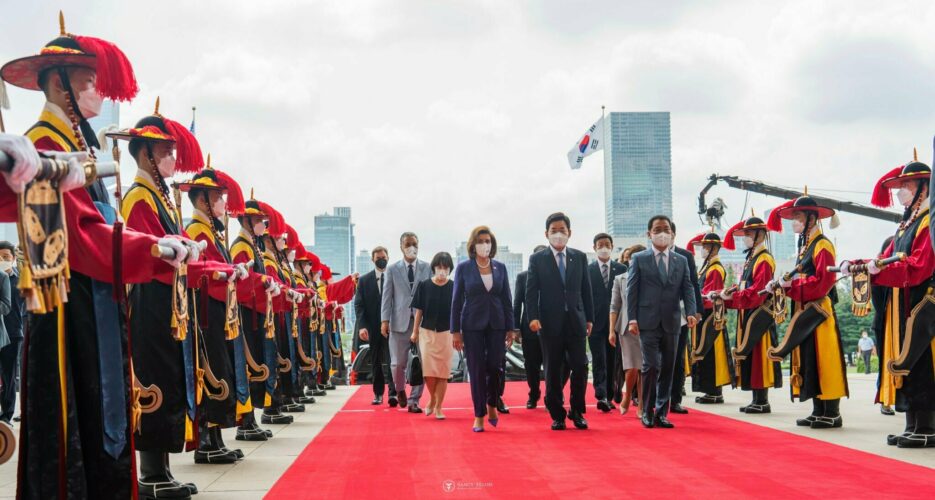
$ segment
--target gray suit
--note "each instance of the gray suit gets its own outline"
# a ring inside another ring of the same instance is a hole
[[[390,363],[393,383],[395,384],[397,392],[405,390],[406,379],[405,372],[409,350],[411,344],[409,339],[413,328],[413,312],[410,306],[413,295],[418,284],[422,281],[431,277],[432,271],[428,263],[418,259],[413,262],[414,280],[410,286],[408,275],[408,263],[403,259],[387,267],[385,275],[384,290],[382,296],[381,321],[389,321],[389,339]],[[417,404],[421,395],[423,386],[413,386],[408,399],[408,404]]]
[[[661,417],[667,416],[671,389],[676,362],[681,320],[680,301],[684,303],[687,316],[696,314],[695,291],[690,280],[688,262],[684,257],[673,251],[668,251],[666,279],[662,279],[653,247],[632,256],[627,281],[627,316],[630,321],[636,320],[640,331],[639,335],[643,357],[641,397],[645,408],[655,408],[656,414]]]

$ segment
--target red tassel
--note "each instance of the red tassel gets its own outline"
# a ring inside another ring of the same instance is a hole
[[[125,54],[113,43],[97,38],[82,36],[73,36],[85,53],[96,55],[96,89],[101,96],[117,101],[130,101],[139,93],[139,87],[132,66]]]
[[[286,233],[286,226],[284,218],[278,211],[268,204],[260,201],[257,202],[262,211],[267,215],[269,222],[268,229],[268,233],[274,238]]]
[[[321,265],[322,272],[321,279],[326,282],[332,278],[333,276],[332,272],[328,266],[326,265]]]
[[[288,249],[297,249],[298,246],[301,246],[297,231],[290,225],[286,224],[287,244]]]
[[[688,251],[694,255],[695,251],[694,250],[694,243],[695,243],[703,239],[706,233],[700,233],[692,238],[687,242],[685,247]]]
[[[312,273],[317,272],[321,267],[321,263],[320,259],[317,255],[310,251],[307,251],[308,259],[312,266]]]
[[[741,220],[728,229],[725,234],[722,244],[723,248],[729,250],[733,250],[737,247],[735,247],[734,233],[740,231],[745,224],[745,220]]]
[[[162,117],[167,131],[176,141],[176,171],[186,173],[192,173],[197,172],[204,167],[203,155],[199,144],[196,138],[187,128],[175,121]]]
[[[242,190],[237,182],[230,176],[218,170],[214,170],[214,172],[219,184],[227,190],[227,211],[233,216],[239,216],[245,212],[245,202]]]
[[[780,210],[793,206],[795,200],[789,200],[771,210],[767,222],[767,228],[772,231],[782,233],[782,220],[780,216]]]
[[[893,203],[891,191],[883,185],[885,181],[889,180],[898,176],[902,173],[903,166],[900,166],[893,169],[878,180],[873,190],[871,198],[871,204],[877,207],[884,208],[890,207]]]

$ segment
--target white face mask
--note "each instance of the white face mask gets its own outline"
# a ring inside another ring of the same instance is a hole
[[[601,260],[605,260],[609,259],[611,252],[611,250],[605,247],[601,247],[596,250],[596,252],[598,256]]]
[[[568,239],[568,235],[562,232],[557,232],[549,234],[548,239],[552,247],[559,249],[563,249],[567,243]]]
[[[792,223],[793,232],[797,234],[801,234],[803,232],[804,228],[804,222],[797,220],[793,220]]]
[[[174,155],[170,154],[160,159],[157,165],[158,170],[160,175],[164,178],[170,178],[174,175],[176,167],[176,159]]]
[[[743,238],[743,242],[744,246],[748,249],[753,247],[754,245],[754,238],[750,236],[744,236]]]
[[[94,86],[92,86],[87,89],[79,93],[77,97],[77,105],[83,117],[87,119],[90,119],[99,115],[102,107],[103,97],[99,94]]]
[[[490,253],[491,249],[491,243],[479,243],[475,245],[475,249],[477,256],[484,258],[488,257]]]
[[[667,248],[670,246],[672,237],[670,233],[661,232],[652,234],[651,239],[653,244],[658,248]]]
[[[435,271],[435,276],[441,281],[447,280],[449,275],[449,270],[444,268],[436,268]]]
[[[10,270],[14,267],[14,262],[12,261],[0,261],[0,271],[4,272],[8,272]]]
[[[706,260],[709,255],[709,250],[706,248],[701,248],[700,253],[701,258]]]
[[[914,194],[911,190],[905,187],[900,187],[897,192],[897,198],[899,202],[903,207],[907,207],[912,201]]]
[[[306,264],[302,266],[302,271],[305,275],[309,275],[311,271],[311,266],[310,264]]]
[[[225,214],[226,210],[226,202],[223,197],[219,197],[212,206],[211,210],[214,217],[221,218]]]
[[[404,253],[406,257],[410,259],[414,259],[417,257],[418,253],[418,247],[414,246],[409,246],[404,249]]]
[[[297,253],[293,250],[287,254],[287,258],[290,264],[293,263],[294,263],[296,254]]]
[[[253,227],[253,232],[254,236],[260,236],[264,234],[266,230],[266,226],[267,225],[262,222],[257,222]]]

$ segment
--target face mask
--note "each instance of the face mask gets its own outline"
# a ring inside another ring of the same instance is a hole
[[[77,99],[77,103],[82,116],[87,119],[90,119],[99,115],[102,107],[103,99],[101,95],[97,91],[95,87],[91,86],[91,87],[79,93]]]
[[[671,243],[671,234],[662,232],[663,233],[655,233],[651,235],[652,242],[656,247],[663,248],[668,248]]]
[[[605,260],[609,259],[611,252],[611,250],[607,248],[603,247],[602,248],[598,248],[596,252],[598,256],[601,260]]]
[[[409,246],[404,249],[404,255],[410,259],[414,259],[417,257],[418,253],[418,247],[414,246]]]
[[[266,230],[266,225],[262,222],[258,222],[260,223],[256,223],[253,227],[253,232],[254,236],[260,236],[264,234]]]
[[[449,270],[448,269],[440,268],[436,268],[435,272],[435,276],[440,280],[447,280],[449,274]]]
[[[912,201],[914,194],[909,189],[905,187],[901,187],[897,192],[897,198],[900,204],[905,207],[909,206]]]
[[[6,272],[12,269],[14,265],[14,261],[0,261],[0,271],[5,272]]]
[[[549,234],[548,238],[551,245],[555,248],[564,248],[568,241],[568,237],[565,233],[559,232]]]
[[[276,241],[276,245],[277,249],[281,251],[285,250],[286,246],[286,244],[285,240],[281,238],[277,238]]]
[[[801,234],[803,232],[804,228],[804,222],[802,222],[798,220],[793,220],[792,223],[793,232],[797,234]]]
[[[491,248],[491,244],[487,243],[480,243],[475,245],[475,249],[477,256],[484,258],[488,257],[490,253]]]
[[[290,251],[287,256],[289,263],[293,263],[295,260],[296,252],[294,251]]]
[[[744,236],[743,239],[743,243],[745,247],[745,248],[750,249],[748,248],[753,248],[754,244],[754,238],[750,236]]]
[[[309,275],[311,270],[311,265],[309,264],[307,264],[302,266],[302,271],[305,275]]]
[[[702,248],[700,251],[700,255],[702,259],[707,259],[707,258],[709,255],[709,250],[705,248]]]
[[[382,270],[386,268],[388,262],[386,258],[379,258],[375,261],[375,265],[377,269]]]
[[[164,178],[170,178],[174,175],[176,167],[176,160],[174,155],[169,154],[160,159],[157,165],[158,170],[160,175]]]
[[[214,216],[220,218],[225,214],[226,208],[226,202],[222,196],[213,204],[211,209]]]

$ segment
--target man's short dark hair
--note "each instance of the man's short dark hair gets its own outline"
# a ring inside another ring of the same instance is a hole
[[[656,215],[650,218],[647,227],[647,231],[650,231],[655,221],[660,220],[665,220],[669,224],[674,233],[675,227],[672,221],[668,216],[659,214],[661,215]]]
[[[435,267],[444,267],[450,270],[454,270],[454,266],[452,258],[450,254],[446,252],[438,252],[433,258],[430,264],[430,268],[434,271]]]
[[[389,253],[388,251],[385,247],[381,246],[376,246],[371,252],[371,259],[373,259],[377,253],[382,252],[386,253],[388,257]]]
[[[603,239],[608,239],[613,247],[613,238],[607,233],[602,232],[594,236],[593,243],[596,247],[597,242]]]
[[[0,250],[7,250],[11,252],[15,257],[16,251],[16,245],[8,241],[0,241]]]
[[[571,225],[569,217],[562,212],[557,212],[548,216],[545,227],[547,231],[551,224],[556,222],[563,221],[568,229],[571,229]]]
[[[547,248],[546,245],[538,245],[534,248],[533,253],[537,253]]]
[[[414,238],[418,244],[419,239],[417,235],[413,232],[408,231],[403,233],[402,233],[400,237],[400,243],[401,245],[404,241],[404,240],[410,237]]]

